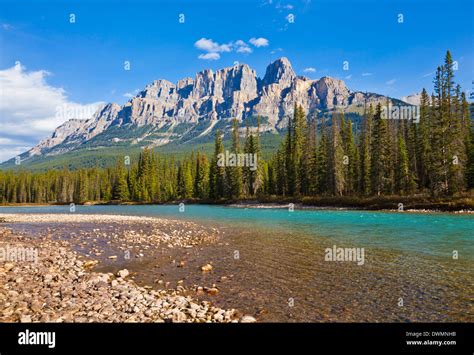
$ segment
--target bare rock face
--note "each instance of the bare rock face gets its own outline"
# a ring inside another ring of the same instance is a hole
[[[87,139],[94,137],[99,134],[106,130],[113,122],[116,118],[121,108],[118,104],[113,103],[109,103],[102,108],[98,110],[89,122],[87,126],[87,135],[88,133]]]
[[[401,100],[411,105],[415,105],[419,106],[421,101],[421,93],[416,93],[414,94],[402,97],[401,96]]]
[[[278,85],[281,90],[290,87],[296,77],[296,76],[288,59],[284,57],[278,59],[273,62],[267,67],[265,75],[262,82],[263,87],[274,84]]]
[[[321,105],[326,108],[330,109],[336,106],[346,106],[348,103],[349,91],[342,80],[340,80],[328,77],[323,77],[317,82],[316,86],[316,90],[321,101]]]
[[[57,128],[55,130],[50,137],[48,137],[39,142],[40,143],[28,152],[30,156],[41,154],[42,150],[51,148],[60,144],[67,143],[73,145],[90,139],[106,130],[112,123],[116,117],[121,107],[114,103],[109,103],[97,111],[91,119],[70,119]]]
[[[202,121],[214,122],[221,119],[237,118],[239,120],[258,115],[266,118],[268,122],[265,126],[264,130],[275,130],[284,128],[293,112],[295,104],[301,105],[308,114],[315,114],[321,111],[346,109],[384,101],[386,97],[375,94],[350,91],[342,80],[326,77],[316,80],[297,76],[287,58],[279,58],[269,65],[262,79],[257,78],[256,72],[247,65],[243,64],[221,69],[214,72],[209,69],[197,73],[195,78],[183,78],[175,84],[165,80],[155,80],[122,106],[111,103],[98,110],[92,118],[87,120],[69,120],[55,130],[51,136],[43,140],[35,147],[28,152],[29,156],[41,154],[45,151],[60,145],[59,153],[69,150],[107,130],[110,126],[149,126],[161,128],[166,125],[172,127],[181,123],[197,124]],[[162,142],[169,142],[172,138],[164,137]]]
[[[33,148],[30,152],[30,155],[35,155],[41,153],[41,149],[50,148],[57,145],[61,143],[68,138],[83,131],[85,124],[85,120],[75,119],[70,119],[57,128],[55,130],[50,137],[48,137],[40,141],[38,145]]]

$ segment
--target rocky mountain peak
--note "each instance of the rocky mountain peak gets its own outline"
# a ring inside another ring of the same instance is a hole
[[[296,75],[289,61],[286,57],[281,57],[273,62],[267,67],[265,75],[262,81],[262,86],[267,86],[273,84],[278,84],[282,89],[290,86],[293,81],[296,77]]]
[[[421,93],[417,93],[401,97],[401,100],[411,105],[417,105],[419,106],[421,102]]]
[[[344,81],[330,77],[325,76],[318,80],[316,84],[316,89],[322,105],[328,108],[333,108],[336,106],[343,106],[348,104],[348,100],[350,92],[346,86]]]
[[[146,126],[151,130],[159,131],[160,138],[156,140],[157,144],[165,144],[175,139],[181,139],[187,134],[192,137],[211,133],[216,121],[235,118],[239,120],[259,116],[266,118],[261,130],[274,131],[285,128],[295,104],[299,104],[309,114],[333,110],[357,111],[363,109],[363,105],[387,99],[380,95],[350,91],[342,80],[326,77],[316,80],[296,76],[289,59],[282,57],[269,64],[262,79],[257,78],[256,72],[246,64],[239,64],[214,71],[207,69],[197,73],[194,79],[189,77],[179,80],[176,84],[163,79],[155,80],[122,106],[112,103],[106,105],[98,110],[92,118],[87,120],[71,120],[58,127],[55,132],[28,152],[28,156],[47,154],[60,154],[77,148],[96,136],[95,142],[100,141],[101,134],[107,132],[111,127],[129,129]],[[203,131],[193,132],[194,127],[205,127],[209,126]],[[109,145],[110,137],[105,133],[104,137]],[[186,130],[179,128],[181,124],[186,124]]]

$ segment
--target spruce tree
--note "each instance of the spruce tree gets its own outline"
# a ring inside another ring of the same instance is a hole
[[[332,194],[342,196],[344,191],[345,186],[344,171],[344,151],[341,138],[339,126],[337,121],[337,116],[334,112],[332,120],[331,132],[329,150],[329,162],[330,170],[329,168],[330,180],[330,187]]]
[[[232,136],[232,140],[231,153],[235,155],[235,166],[227,166],[225,170],[226,174],[227,197],[234,199],[240,197],[242,193],[242,168],[239,166],[237,166],[237,156],[241,153],[240,148],[240,141],[238,129],[238,122],[235,118],[233,121]]]
[[[224,197],[225,189],[225,166],[218,165],[219,155],[224,153],[224,148],[221,133],[219,129],[216,130],[213,159],[211,161],[209,172],[209,194],[212,199],[219,199]]]
[[[391,164],[390,160],[392,157],[392,153],[389,135],[387,119],[382,117],[382,108],[380,102],[376,108],[374,119],[374,127],[372,135],[371,152],[371,186],[373,194],[380,195],[389,192],[391,187]]]

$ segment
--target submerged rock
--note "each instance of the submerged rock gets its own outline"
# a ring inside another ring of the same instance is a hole
[[[211,264],[207,264],[203,266],[202,265],[201,270],[204,272],[208,272],[212,270],[213,268]]]

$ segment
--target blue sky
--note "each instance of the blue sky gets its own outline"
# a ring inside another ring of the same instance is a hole
[[[395,97],[399,97],[420,91],[421,87],[432,88],[432,74],[449,48],[458,64],[457,79],[465,91],[471,89],[474,70],[473,1],[380,0],[342,1],[338,0],[238,1],[86,1],[69,0],[43,1],[0,0],[0,69],[4,78],[11,74],[16,62],[21,63],[14,75],[25,86],[29,81],[45,90],[52,90],[55,102],[70,102],[81,105],[112,101],[122,104],[137,90],[156,79],[163,78],[174,82],[206,68],[216,69],[231,65],[236,61],[249,64],[262,77],[267,65],[280,56],[288,57],[297,73],[315,79],[326,75],[344,79],[349,89],[375,92]],[[37,123],[29,135],[25,125],[8,128],[8,121],[29,116],[19,114],[21,103],[16,102],[14,108],[1,109],[0,146],[21,149],[32,145],[58,122],[49,119],[50,124]],[[349,71],[343,71],[343,61],[349,61]],[[130,61],[130,71],[124,70],[124,61]],[[75,14],[75,23],[70,23],[70,14]],[[398,22],[399,14],[403,14],[403,23]],[[184,23],[180,23],[180,14],[184,14]],[[293,15],[294,22],[290,23],[288,15]]]

